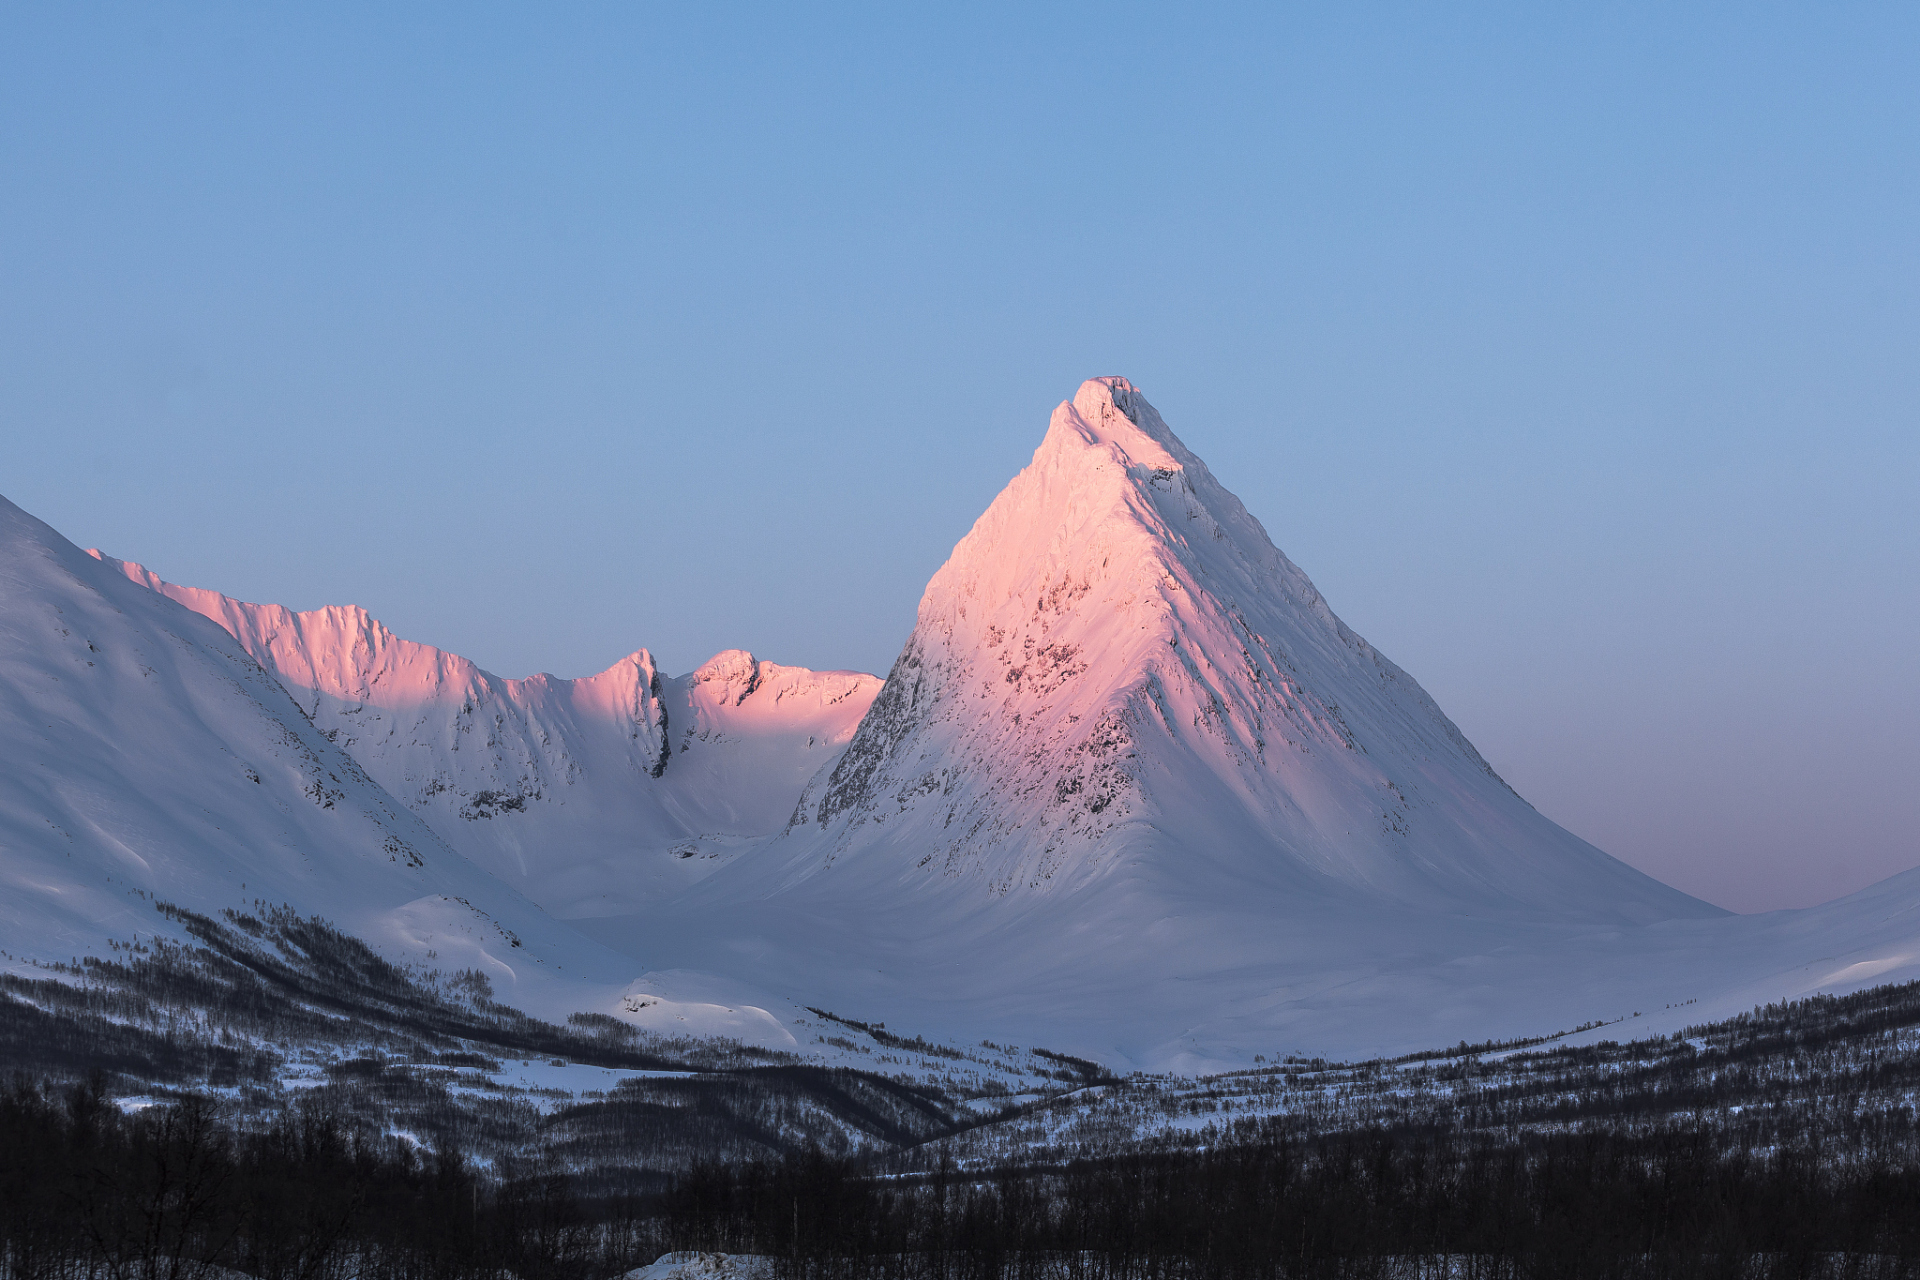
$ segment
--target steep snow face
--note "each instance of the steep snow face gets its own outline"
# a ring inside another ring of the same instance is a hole
[[[1637,920],[1715,912],[1606,856],[1539,815],[1497,776],[1415,681],[1342,624],[1311,583],[1124,378],[1092,379],[1057,409],[1032,463],[1006,487],[927,586],[915,628],[872,708],[837,766],[810,786],[793,816],[783,868],[789,885],[856,860],[902,886],[941,879],[972,895],[1068,894],[1108,877],[1161,876],[1189,894],[1203,881],[1220,894],[1323,894],[1468,911],[1527,912]]]
[[[617,983],[640,967],[565,928],[452,850],[313,724],[277,681],[225,630],[81,552],[47,526],[0,498],[0,761],[0,944],[14,961],[98,953],[109,939],[175,929],[153,910],[157,900],[205,913],[284,903],[325,916],[397,957],[486,972],[502,996],[519,1001],[557,981]]]
[[[643,648],[591,678],[503,680],[460,656],[400,638],[357,605],[298,612],[166,582],[142,566],[91,553],[129,578],[217,622],[282,683],[326,738],[342,748],[453,846],[562,917],[624,911],[701,878],[754,839],[781,829],[806,781],[843,748],[881,685],[872,675],[781,666],[737,650],[720,653],[687,677],[665,678]]]

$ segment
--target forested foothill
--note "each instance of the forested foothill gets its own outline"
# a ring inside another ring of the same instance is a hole
[[[157,939],[119,947],[112,956],[0,974],[0,1068],[36,1079],[79,1081],[98,1073],[113,1096],[145,1103],[203,1094],[243,1129],[263,1126],[302,1106],[430,1151],[457,1150],[486,1168],[559,1160],[575,1184],[599,1192],[659,1189],[668,1175],[699,1160],[742,1161],[814,1146],[827,1152],[902,1148],[1082,1082],[1080,1075],[1034,1052],[945,1049],[920,1053],[891,1036],[852,1058],[881,1070],[836,1066],[718,1038],[667,1038],[601,1014],[575,1014],[564,1026],[546,1023],[496,1001],[483,974],[402,969],[323,921],[281,908],[214,919],[161,904],[159,911],[185,928],[190,944]],[[849,1030],[823,1012],[819,1030]]]
[[[601,1280],[678,1249],[765,1255],[782,1276],[963,1280],[1306,1276],[1920,1276],[1920,983],[1770,1006],[1666,1038],[1468,1046],[1363,1064],[1287,1058],[1215,1077],[1114,1076],[1079,1058],[994,1044],[945,1046],[816,1009],[820,1038],[857,1048],[885,1071],[832,1067],[724,1042],[661,1040],[608,1018],[547,1025],[494,1002],[476,974],[447,979],[399,969],[321,922],[268,910],[220,921],[178,913],[195,944],[146,943],[107,960],[0,978],[0,1051],[14,1074],[0,1101],[0,1219],[5,1280],[417,1277]],[[612,1071],[618,1083],[588,1092],[508,1085],[511,1062]]]

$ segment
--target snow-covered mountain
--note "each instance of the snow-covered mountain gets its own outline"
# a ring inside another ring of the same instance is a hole
[[[915,1019],[958,1035],[1016,1023],[1112,1061],[1215,1060],[1228,1046],[1291,1033],[1343,1048],[1558,1029],[1589,1020],[1580,991],[1611,1007],[1622,932],[1715,921],[1725,915],[1605,855],[1540,815],[1500,779],[1416,682],[1340,621],[1308,579],[1124,378],[1098,378],[1058,408],[1032,462],[1002,492],[927,586],[914,631],[844,755],[809,784],[784,832],[658,908],[606,926],[653,939],[686,967],[811,990],[869,1016]]]
[[[225,630],[86,554],[41,522],[0,498],[0,887],[0,948],[13,962],[103,953],[108,943],[173,929],[154,907],[164,901],[202,913],[285,904],[327,917],[391,955],[453,970],[478,968],[504,997],[540,1008],[610,1006],[642,966],[586,940],[459,855],[313,724],[285,691]]]
[[[928,584],[913,633],[844,755],[809,784],[785,831],[655,910],[591,928],[611,943],[639,936],[715,990],[753,990],[944,1038],[1019,1036],[1118,1064],[1196,1068],[1249,1062],[1255,1053],[1369,1054],[1486,1038],[1544,1035],[1603,1020],[1591,1036],[1664,1032],[1766,1001],[1920,975],[1920,870],[1812,910],[1733,918],[1613,860],[1540,815],[1500,779],[1416,682],[1339,621],[1309,580],[1124,378],[1101,378],[1058,407],[1038,449]]]
[[[678,679],[662,676],[644,650],[589,679],[500,680],[454,655],[399,639],[358,608],[295,612],[166,584],[139,566],[81,552],[15,507],[0,513],[0,951],[43,958],[81,953],[153,927],[152,897],[207,911],[263,900],[325,915],[388,952],[489,972],[506,995],[547,984],[546,1007],[597,1008],[676,1032],[722,1032],[787,1046],[827,1025],[810,1008],[939,1040],[1035,1043],[1120,1065],[1205,1069],[1288,1051],[1349,1056],[1559,1031],[1605,1020],[1592,1036],[1663,1032],[1765,1001],[1920,977],[1920,869],[1811,910],[1734,918],[1617,863],[1547,820],[1504,784],[1414,680],[1341,623],[1309,581],[1124,379],[1094,379],[1056,410],[1041,447],[936,573],[889,679],[779,667],[733,651]],[[571,919],[598,947],[543,914],[529,898]]]
[[[166,582],[145,567],[93,552],[104,565],[218,623],[283,684],[320,731],[462,853],[563,918],[631,911],[703,877],[753,840],[781,830],[806,782],[843,749],[882,683],[870,674],[780,666],[739,650],[721,652],[687,676],[665,678],[643,648],[593,677],[502,679],[458,655],[400,638],[357,605],[298,612]]]
[[[1214,881],[1219,893],[1340,894],[1401,903],[1637,920],[1717,913],[1607,856],[1541,816],[1500,779],[1414,680],[1344,625],[1304,575],[1124,378],[1092,379],[1057,410],[1032,463],[1000,494],[926,588],[916,624],[878,700],[836,767],[812,785],[793,816],[786,874],[952,881],[958,895],[1075,894],[1110,876],[1152,872]]]

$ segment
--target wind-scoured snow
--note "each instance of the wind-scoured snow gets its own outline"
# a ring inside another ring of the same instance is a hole
[[[871,674],[781,666],[739,650],[722,652],[685,677],[664,677],[645,648],[591,677],[504,679],[455,654],[399,637],[357,605],[298,611],[166,582],[141,565],[92,552],[104,564],[218,623],[283,684],[318,728],[457,849],[562,918],[633,910],[706,875],[750,841],[781,829],[805,783],[845,745],[881,685]]]

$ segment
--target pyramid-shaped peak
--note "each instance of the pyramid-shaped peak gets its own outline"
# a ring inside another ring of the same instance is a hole
[[[1228,899],[1257,884],[1281,894],[1359,894],[1376,901],[1450,903],[1455,909],[1599,911],[1629,918],[1688,913],[1697,906],[1554,827],[1508,788],[1414,680],[1340,622],[1308,579],[1125,377],[1091,378],[1056,408],[1034,462],[1009,482],[927,586],[914,631],[842,759],[802,797],[789,831],[798,879],[864,862],[877,883],[966,883],[988,896],[1086,891],[1118,867],[1131,884],[1163,876],[1166,893],[1186,894],[1203,867]]]
[[[1172,580],[1204,577],[1219,591],[1283,589],[1313,612],[1323,607],[1310,581],[1274,547],[1263,528],[1178,437],[1129,379],[1117,376],[1089,379],[1054,409],[1046,435],[1027,466],[1000,493],[929,584],[920,621],[963,633],[963,643],[1006,621],[986,616],[1008,602],[1031,599],[1068,580],[1105,589],[1113,598],[1086,599],[1089,610],[1164,613],[1160,606],[1185,591]],[[952,623],[935,622],[929,611],[953,613]]]

